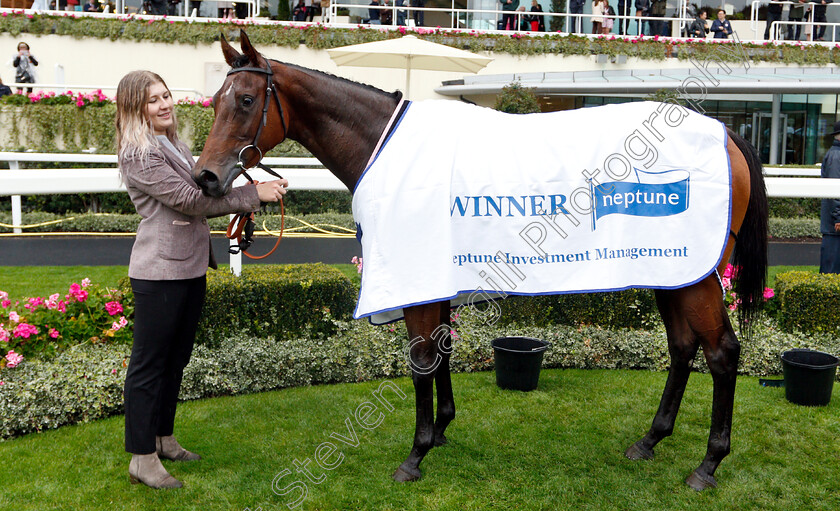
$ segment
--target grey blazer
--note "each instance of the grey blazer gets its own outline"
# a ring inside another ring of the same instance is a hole
[[[191,177],[191,167],[166,147],[153,148],[147,158],[132,157],[120,158],[119,165],[129,195],[141,219],[130,258],[129,277],[147,280],[169,280],[197,278],[205,275],[208,266],[217,268],[210,243],[210,231],[205,217],[257,210],[260,204],[256,186],[250,185],[234,188],[227,196],[220,198],[204,196]],[[194,161],[185,144],[179,142],[176,147],[189,163]]]

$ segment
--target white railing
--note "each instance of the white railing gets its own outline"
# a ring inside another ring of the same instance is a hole
[[[392,11],[391,24],[382,26],[397,26],[397,12],[403,13],[405,18],[405,26],[413,26],[413,12],[441,12],[450,14],[449,29],[474,29],[490,32],[497,32],[497,20],[506,14],[516,17],[516,26],[512,31],[521,32],[522,21],[525,16],[542,16],[548,33],[552,33],[550,29],[551,20],[557,18],[566,20],[564,32],[568,33],[573,23],[578,24],[584,19],[601,18],[611,18],[615,19],[612,35],[618,34],[618,28],[621,20],[627,20],[627,29],[635,28],[633,35],[638,35],[641,24],[679,22],[678,34],[672,33],[672,37],[679,37],[686,25],[695,20],[685,15],[685,3],[681,4],[679,17],[660,17],[625,15],[613,15],[581,14],[544,12],[534,13],[527,11],[511,11],[457,8],[453,5],[449,8],[438,8],[388,5],[388,6],[345,3],[330,3],[327,25],[343,25],[338,21],[337,10],[342,9],[352,9],[356,11],[363,11],[366,15],[361,17],[363,21],[369,18],[369,10]],[[531,33],[539,32],[523,31]]]
[[[835,42],[835,28],[840,26],[840,23],[822,23],[814,21],[815,9],[813,7],[820,4],[813,2],[809,2],[801,4],[799,2],[787,1],[772,2],[781,5],[807,5],[810,9],[805,14],[802,21],[798,22],[785,20],[779,20],[772,22],[768,40],[773,41],[786,40],[786,37],[779,37],[781,30],[787,31],[786,28],[798,25],[803,27],[800,36],[804,34],[806,27],[811,27],[807,41],[814,41],[814,33],[816,28],[823,26],[827,27],[826,33],[831,32],[831,42]],[[768,2],[764,0],[753,0],[751,4],[750,19],[750,28],[754,31],[754,40],[763,40],[763,34],[759,34],[758,21],[759,8]],[[838,4],[831,3],[824,6],[828,8]]]
[[[0,152],[0,161],[9,163],[9,170],[0,170],[0,196],[11,196],[12,206],[12,224],[19,227],[22,223],[21,195],[76,193],[125,192],[117,167],[99,168],[28,169],[21,168],[21,163],[54,162],[98,164],[117,164],[117,155]],[[840,198],[840,180],[819,178],[820,169],[765,167],[768,196],[776,197]],[[262,161],[288,179],[292,189],[309,190],[346,190],[345,186],[315,158],[295,157],[268,157]],[[230,265],[233,272],[239,276],[241,269],[241,254],[230,255]],[[253,178],[261,181],[273,179],[270,175],[258,168],[249,172]],[[246,183],[245,179],[241,176],[233,183],[238,186]],[[21,229],[15,226],[14,233],[21,233]],[[780,177],[776,176],[806,176],[802,177]]]

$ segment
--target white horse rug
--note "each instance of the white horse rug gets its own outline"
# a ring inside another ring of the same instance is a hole
[[[514,115],[452,101],[425,101],[409,103],[354,189],[353,212],[363,250],[362,287],[355,315],[378,324],[401,319],[403,307],[449,299],[454,304],[482,301],[495,296],[611,291],[633,288],[678,288],[697,282],[713,272],[727,241],[730,217],[730,173],[725,125],[671,103],[640,102],[543,114]]]

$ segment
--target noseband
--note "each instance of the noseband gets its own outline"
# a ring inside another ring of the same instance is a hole
[[[242,71],[261,73],[266,75],[266,91],[261,121],[252,143],[243,147],[238,154],[238,160],[236,166],[243,170],[241,172],[250,182],[254,182],[247,173],[244,162],[242,158],[244,152],[248,149],[253,148],[258,152],[259,156],[258,162],[255,166],[276,177],[281,178],[281,176],[265,165],[261,163],[263,156],[262,152],[258,145],[258,142],[264,128],[267,124],[267,118],[269,106],[272,98],[273,97],[277,105],[281,123],[283,128],[284,138],[287,132],[287,128],[283,113],[283,108],[273,81],[273,72],[267,59],[264,59],[266,63],[266,67],[247,67],[235,68],[228,71],[227,76]]]

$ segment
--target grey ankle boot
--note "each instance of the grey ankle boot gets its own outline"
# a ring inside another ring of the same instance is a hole
[[[183,486],[181,482],[168,473],[161,463],[156,453],[144,455],[134,454],[130,462],[129,469],[130,480],[132,484],[144,483],[148,486],[156,489],[167,488],[179,488]]]
[[[180,446],[174,436],[170,435],[171,436],[156,437],[157,454],[159,458],[175,461],[189,461],[200,460],[201,456],[186,450]]]

